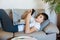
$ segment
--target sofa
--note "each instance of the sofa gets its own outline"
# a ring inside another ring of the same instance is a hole
[[[0,40],[9,40],[14,37],[21,36],[30,36],[35,38],[39,40],[56,40],[57,38],[56,39],[57,35],[55,34],[59,34],[59,31],[57,27],[54,23],[50,22],[42,31],[35,32],[30,34],[26,34],[23,32],[17,32],[13,33],[11,32],[7,32],[2,29],[2,27],[0,27]]]
[[[8,40],[8,39],[13,37],[14,34],[14,37],[21,36],[30,36],[38,39],[39,40],[56,40],[56,34],[60,33],[59,32],[59,31],[56,25],[52,23],[50,23],[45,29],[44,27],[44,31],[35,32],[30,34],[26,34],[23,32],[18,32],[14,33],[8,32],[3,31],[0,27],[0,40]]]

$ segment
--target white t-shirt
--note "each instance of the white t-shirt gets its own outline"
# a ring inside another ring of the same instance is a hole
[[[31,16],[30,23],[30,28],[33,27],[37,28],[38,32],[40,29],[40,23],[36,22],[34,18],[32,17]],[[18,25],[18,31],[21,32],[19,31],[24,31],[24,27],[26,26],[22,25]]]

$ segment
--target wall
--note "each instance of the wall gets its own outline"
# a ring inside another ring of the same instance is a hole
[[[55,24],[58,22],[56,22],[57,20],[56,14],[54,10],[50,13],[50,11],[49,7],[50,7],[48,3],[47,5],[44,1],[40,0],[0,0],[0,8],[4,8],[7,9],[5,8],[10,9],[11,8],[12,9],[16,9],[14,8],[21,9],[32,9],[30,8],[39,9],[45,9],[45,11],[49,16],[49,20]],[[54,16],[53,17],[53,15],[54,15]]]
[[[43,4],[44,5],[42,1],[43,0],[0,0],[0,8],[6,8],[4,9],[9,8],[7,9],[13,8],[11,9],[15,8],[19,8],[17,9],[21,8],[19,9],[25,9],[36,8],[34,9],[39,8],[43,8]]]

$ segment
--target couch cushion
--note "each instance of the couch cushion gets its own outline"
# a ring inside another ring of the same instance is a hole
[[[5,40],[9,38],[13,37],[13,33],[2,31],[4,30],[0,29],[0,39],[4,40],[5,38]]]
[[[41,24],[41,26],[40,30],[42,30],[47,27],[47,26],[50,22],[51,21],[47,20]]]
[[[42,31],[38,32],[35,32],[30,34],[26,34],[23,32],[17,32],[16,31],[15,36],[30,36],[41,35],[47,35]]]
[[[41,32],[36,32],[28,34],[26,34],[22,32],[17,32],[16,31],[15,36],[28,36],[33,37],[39,40],[41,39],[45,39],[46,35],[43,31],[39,31]]]
[[[47,33],[59,33],[59,31],[56,25],[52,23],[51,23],[43,30]]]

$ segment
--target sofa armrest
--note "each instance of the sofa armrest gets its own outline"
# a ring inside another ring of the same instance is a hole
[[[54,33],[59,34],[59,31],[56,25],[52,23],[50,23],[45,29],[44,27],[44,32],[49,33]]]

